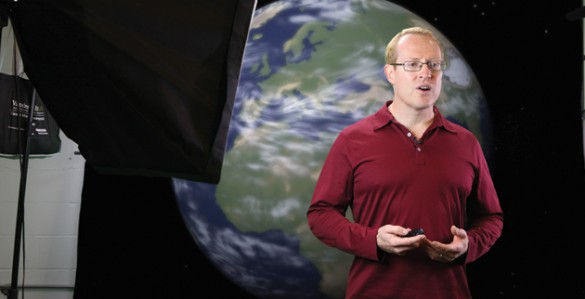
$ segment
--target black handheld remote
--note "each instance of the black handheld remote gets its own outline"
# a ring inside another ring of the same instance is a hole
[[[417,229],[413,229],[408,233],[404,236],[402,237],[412,237],[418,235],[424,234],[424,230],[421,228],[415,228]]]

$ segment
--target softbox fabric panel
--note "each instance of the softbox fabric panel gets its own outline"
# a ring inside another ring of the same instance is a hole
[[[90,165],[101,173],[174,177],[214,183],[219,181],[230,119],[246,40],[256,1],[242,0],[187,1],[175,0],[164,1],[94,0],[26,0],[15,3],[10,15],[22,56],[26,73],[65,134],[79,145],[80,152]]]

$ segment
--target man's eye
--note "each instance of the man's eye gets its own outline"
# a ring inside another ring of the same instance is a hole
[[[418,68],[420,65],[420,63],[415,61],[410,61],[412,62],[405,62],[406,67],[409,68]]]

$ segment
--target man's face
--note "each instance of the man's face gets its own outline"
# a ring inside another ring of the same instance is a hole
[[[398,101],[403,103],[414,109],[422,109],[427,108],[435,104],[440,94],[442,85],[442,71],[432,71],[427,64],[423,64],[421,69],[417,71],[406,71],[402,65],[385,65],[384,70],[388,80],[393,85],[394,93],[394,101]],[[396,46],[397,59],[396,63],[403,63],[409,61],[418,61],[424,63],[431,61],[439,61],[443,59],[439,45],[431,38],[424,35],[416,34],[410,34],[401,38]]]

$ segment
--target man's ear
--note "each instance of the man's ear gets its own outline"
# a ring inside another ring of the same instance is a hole
[[[393,66],[389,64],[386,64],[384,67],[384,73],[386,77],[387,80],[392,84],[394,84],[394,80],[395,70]]]

